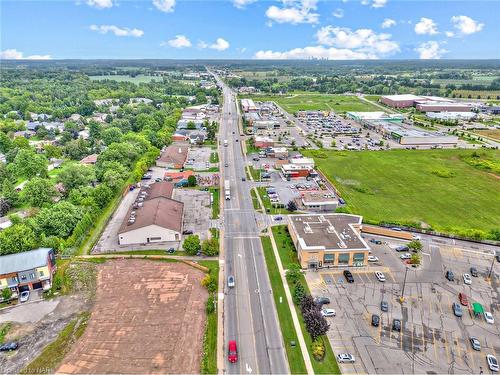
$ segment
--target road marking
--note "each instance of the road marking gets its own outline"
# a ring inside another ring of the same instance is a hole
[[[260,239],[260,236],[236,236],[234,237],[227,237],[230,239]]]
[[[438,358],[437,349],[435,335],[435,329],[432,329],[433,343],[434,351],[435,355],[435,359],[437,362]]]
[[[250,374],[251,372],[252,374],[252,369],[248,363],[246,363],[246,372]]]

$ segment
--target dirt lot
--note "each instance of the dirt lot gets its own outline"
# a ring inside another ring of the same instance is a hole
[[[205,320],[205,304],[207,293],[200,283],[203,276],[203,272],[181,263],[169,263],[129,259],[123,260],[109,261],[99,266],[97,294],[90,321],[84,334],[63,362],[57,373],[199,373]]]

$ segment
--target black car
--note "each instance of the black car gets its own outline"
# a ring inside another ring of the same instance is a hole
[[[379,315],[375,314],[372,314],[371,321],[372,326],[377,327],[378,327],[380,323],[380,319]]]
[[[471,276],[476,277],[478,277],[478,272],[477,268],[473,267],[472,268],[471,266],[470,271]]]
[[[446,279],[448,279],[450,281],[454,281],[454,275],[452,271],[448,270],[445,275]]]
[[[317,305],[321,305],[328,304],[330,303],[330,299],[326,297],[316,297],[314,300],[314,301]]]
[[[10,351],[17,350],[19,345],[18,344],[17,342],[10,342],[5,344],[4,344],[0,346],[0,351]]]
[[[343,274],[346,279],[348,283],[353,283],[354,281],[354,279],[352,273],[348,270],[344,270]]]
[[[167,251],[168,254],[171,254],[175,253],[175,249],[173,248],[169,248]]]
[[[393,319],[392,330],[399,332],[401,331],[401,321],[398,319]]]
[[[185,230],[181,233],[184,235],[188,235],[193,234],[193,231],[191,230]]]
[[[382,312],[388,312],[389,306],[388,307],[388,302],[386,301],[381,301],[380,307]]]

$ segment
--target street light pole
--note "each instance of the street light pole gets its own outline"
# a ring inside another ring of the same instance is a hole
[[[404,293],[407,277],[408,267],[405,267],[405,274],[402,290],[400,298],[399,297],[400,303],[402,303],[404,302]]]

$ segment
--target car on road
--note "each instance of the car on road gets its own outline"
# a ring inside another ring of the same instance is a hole
[[[478,339],[474,337],[470,337],[469,341],[470,339],[471,346],[474,350],[479,351],[481,350],[481,346],[479,341]]]
[[[337,362],[342,363],[354,363],[355,361],[355,357],[352,355],[348,353],[339,353],[337,356]]]
[[[344,270],[343,274],[346,279],[348,283],[354,283],[354,278],[352,274],[349,270]]]
[[[485,320],[488,324],[494,324],[494,318],[491,312],[484,312],[484,316]]]
[[[472,283],[472,280],[470,275],[466,273],[465,274],[464,272],[463,277],[464,284],[469,285],[473,284]]]
[[[405,253],[400,255],[400,259],[405,260],[411,259],[411,254],[409,253]]]
[[[375,314],[372,314],[371,321],[372,326],[377,327],[378,327],[380,323],[380,319],[379,315]]]
[[[376,270],[375,275],[378,281],[383,282],[385,282],[386,279],[384,274],[382,272],[378,271],[377,272]]]
[[[330,299],[327,297],[323,297],[319,296],[319,297],[314,298],[314,303],[321,306],[321,305],[328,304],[330,303]]]
[[[486,356],[487,363],[490,370],[494,372],[498,372],[500,369],[498,361],[496,357],[490,354]]]
[[[242,181],[246,181],[246,178],[244,177],[241,178]]]
[[[281,216],[278,216],[274,217],[274,220],[277,221],[282,221],[283,219],[283,217]]]
[[[471,276],[476,277],[478,277],[478,272],[477,268],[473,267],[472,268],[471,266],[470,271]]]
[[[229,277],[228,275],[227,283],[229,288],[234,288],[235,286],[235,280],[234,276],[230,275]]]
[[[228,359],[230,363],[236,363],[238,360],[238,353],[236,341],[232,340],[230,340],[228,344]]]
[[[338,200],[340,204],[345,204],[345,200],[344,199],[339,197]]]
[[[454,302],[453,301],[452,308],[453,312],[456,317],[461,317],[463,316],[463,312],[462,308],[458,303]]]
[[[401,321],[398,319],[393,319],[392,330],[399,332],[401,331]]]
[[[167,248],[167,253],[170,254],[171,254],[175,253],[175,249],[173,248],[169,248],[168,250]]]
[[[450,270],[448,270],[445,275],[446,279],[448,279],[450,281],[454,281],[454,275],[452,271]]]
[[[225,163],[225,167],[228,167],[228,163]]]
[[[17,342],[9,342],[2,345],[0,345],[0,351],[12,351],[17,350],[19,346]]]
[[[389,308],[388,302],[386,301],[381,301],[380,305],[381,311],[386,312],[388,312]]]
[[[378,262],[379,260],[379,258],[375,256],[371,255],[369,255],[367,259],[368,259],[368,262]]]
[[[321,312],[322,316],[325,317],[331,317],[336,316],[336,311],[334,309],[328,308],[330,309],[322,309]]]
[[[22,292],[21,293],[19,299],[20,302],[24,302],[28,301],[30,296],[30,292],[28,291],[24,291]]]
[[[464,293],[459,293],[459,295],[458,295],[460,303],[464,306],[468,306],[469,302],[468,301],[467,295]]]

